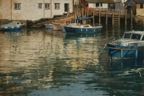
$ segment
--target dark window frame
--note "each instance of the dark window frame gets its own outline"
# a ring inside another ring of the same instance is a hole
[[[48,10],[50,9],[51,4],[49,3],[45,3],[45,9]]]
[[[55,3],[55,10],[59,10],[60,8],[60,3]]]
[[[17,10],[21,10],[21,3],[14,3],[14,9]]]
[[[140,4],[140,8],[144,8],[143,4]]]
[[[38,3],[38,8],[41,9],[42,9],[42,5],[44,5],[42,3]]]

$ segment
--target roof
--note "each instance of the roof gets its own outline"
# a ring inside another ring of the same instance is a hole
[[[84,0],[87,1],[89,3],[112,3],[121,2],[121,0]]]

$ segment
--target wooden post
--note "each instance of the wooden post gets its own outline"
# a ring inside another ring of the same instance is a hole
[[[118,26],[120,29],[120,24],[121,14],[119,11],[118,16],[119,14],[118,19]]]
[[[133,13],[131,9],[131,17],[130,15],[131,19],[131,31],[133,28]]]
[[[93,26],[95,26],[95,13],[93,9]]]
[[[106,11],[106,28],[108,24],[108,11]]]
[[[125,15],[124,13],[125,17],[125,30],[127,30],[127,10],[125,10]]]
[[[106,11],[106,38],[108,38],[108,11]]]
[[[99,25],[101,25],[101,13],[99,8]]]
[[[114,26],[114,12],[112,12],[112,26]]]

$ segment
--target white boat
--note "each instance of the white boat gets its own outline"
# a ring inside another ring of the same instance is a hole
[[[22,25],[23,27],[24,25],[25,24],[19,21],[12,21],[12,22],[5,24],[4,24],[0,26],[0,30],[5,31],[15,31],[21,29]]]
[[[106,47],[107,47],[109,55],[112,59],[115,58],[144,58],[144,31],[131,31],[129,32],[125,32],[122,38],[117,40],[111,41],[113,42],[108,43]]]

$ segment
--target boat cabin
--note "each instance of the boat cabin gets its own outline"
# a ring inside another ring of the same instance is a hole
[[[137,40],[144,41],[144,32],[126,32],[125,34],[124,32],[123,38],[126,39],[130,39]]]

